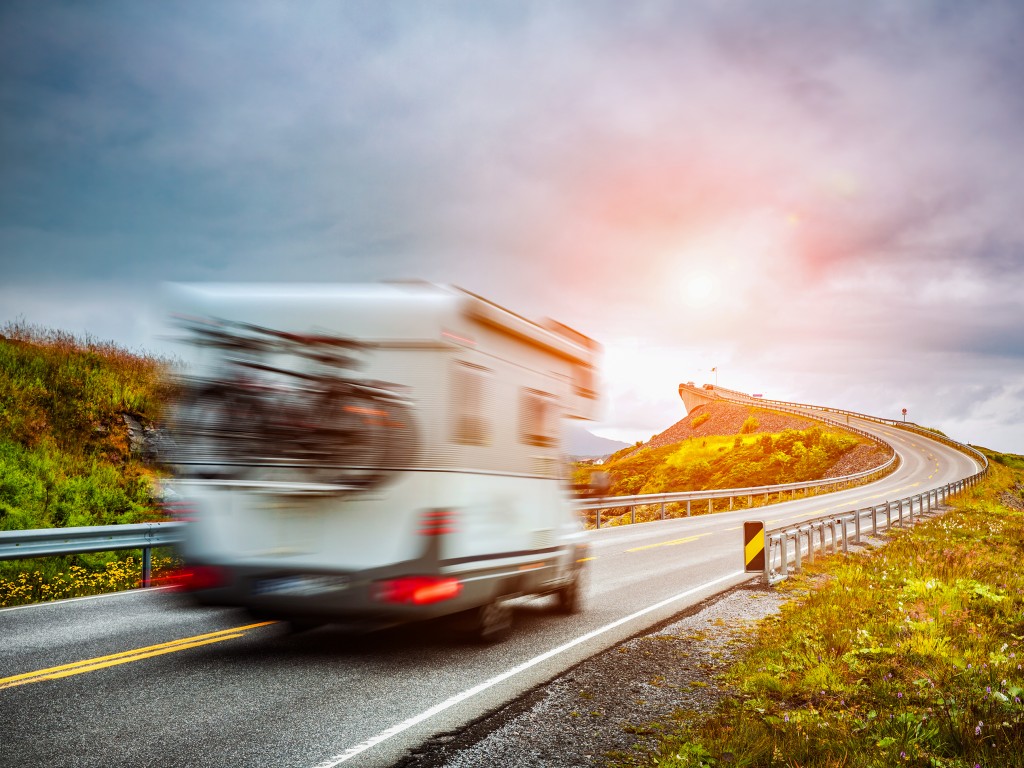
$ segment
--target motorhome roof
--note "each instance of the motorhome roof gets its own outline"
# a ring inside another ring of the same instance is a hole
[[[564,357],[590,364],[600,345],[584,335],[553,322],[545,328],[487,300],[456,287],[420,282],[358,284],[259,284],[176,284],[168,287],[168,303],[178,313],[223,318],[277,328],[301,331],[327,330],[368,342],[443,342],[447,335],[471,332],[472,323],[483,324]]]

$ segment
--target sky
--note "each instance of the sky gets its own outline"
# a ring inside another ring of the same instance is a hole
[[[9,0],[0,5],[0,322],[21,321],[160,352],[160,285],[167,281],[355,281],[416,278],[462,286],[528,317],[554,317],[603,343],[604,413],[592,431],[615,439],[644,440],[686,415],[676,390],[680,382],[714,383],[767,397],[826,405],[917,422],[974,444],[1024,455],[1024,5],[1014,2],[801,1],[585,2],[136,2],[67,3]]]

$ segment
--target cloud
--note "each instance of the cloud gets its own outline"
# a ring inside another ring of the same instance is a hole
[[[1011,5],[915,5],[879,0],[851,8],[796,0],[772,4],[730,2],[613,4],[449,3],[429,8],[396,3],[307,3],[300,12],[272,1],[140,7],[132,3],[47,6],[8,3],[0,13],[0,248],[8,311],[31,309],[49,322],[89,318],[103,328],[117,325],[61,306],[75,282],[120,286],[120,295],[146,295],[158,280],[352,280],[415,277],[462,284],[530,316],[551,315],[601,339],[614,352],[608,378],[617,401],[608,428],[655,431],[665,425],[655,408],[675,408],[671,369],[682,381],[717,363],[754,389],[781,389],[822,402],[841,392],[856,407],[890,407],[897,391],[924,404],[971,390],[972,381],[1006,385],[1010,394],[980,395],[1013,410],[1024,361],[1024,310],[1014,288],[1024,284],[1024,141],[1021,137],[1024,12]],[[937,373],[960,389],[939,391],[930,384]],[[629,356],[636,338],[647,353]]]

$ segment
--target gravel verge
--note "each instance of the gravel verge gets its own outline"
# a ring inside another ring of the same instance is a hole
[[[727,693],[716,679],[742,648],[744,627],[777,611],[785,599],[756,580],[706,600],[663,624],[580,663],[562,675],[456,733],[441,734],[399,763],[398,768],[473,768],[486,765],[526,768],[569,768],[606,765],[609,753],[629,751],[653,742],[658,730],[651,723],[670,720],[676,712],[710,712]]]

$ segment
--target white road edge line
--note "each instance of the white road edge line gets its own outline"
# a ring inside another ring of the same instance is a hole
[[[60,605],[75,602],[119,596],[128,596],[167,590],[172,589],[172,587],[165,586],[157,587],[135,588],[121,591],[54,600],[50,600],[16,606],[4,607],[0,608],[0,613],[11,611],[48,606]]]
[[[317,764],[314,768],[332,768],[458,704],[518,674],[563,652],[633,620],[720,583],[745,575],[745,571],[736,571],[668,598],[585,634],[524,662],[501,674],[491,678],[383,731],[337,755]]]

